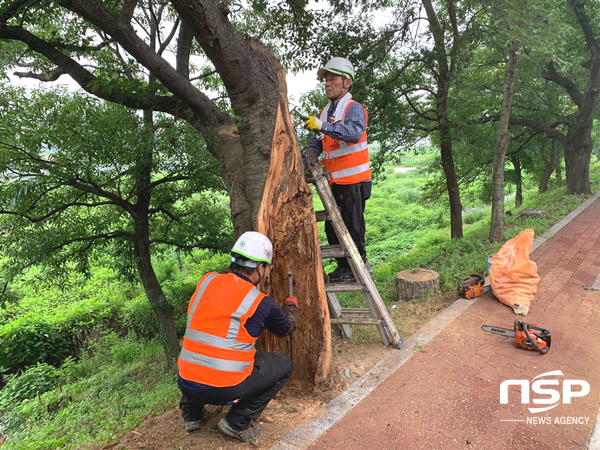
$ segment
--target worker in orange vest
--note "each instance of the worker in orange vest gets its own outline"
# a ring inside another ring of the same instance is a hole
[[[318,156],[322,154],[325,170],[329,171],[328,179],[332,192],[337,204],[341,209],[342,218],[370,274],[372,270],[366,256],[364,211],[366,200],[371,196],[371,173],[366,130],[368,122],[368,114],[364,106],[352,99],[351,91],[355,77],[354,67],[347,58],[334,57],[318,70],[317,75],[325,80],[325,92],[329,102],[318,116],[310,116],[305,123],[305,128],[316,133],[310,139],[304,154],[304,160],[309,168],[316,164]],[[338,258],[338,269],[329,274],[329,281],[354,281],[354,277],[346,258]],[[330,245],[340,244],[331,222],[326,222],[325,230]]]
[[[246,232],[240,236],[233,247],[230,267],[220,273],[212,272],[205,274],[200,280],[188,306],[188,319],[178,364],[179,369],[178,384],[182,394],[180,406],[187,431],[199,430],[207,416],[205,405],[231,405],[229,413],[218,422],[218,428],[227,435],[245,442],[256,440],[262,430],[256,421],[269,402],[285,385],[294,370],[291,358],[287,355],[275,352],[256,353],[255,343],[264,328],[281,337],[291,334],[298,326],[298,303],[296,297],[287,297],[281,309],[273,298],[261,293],[256,287],[266,274],[272,261],[273,249],[270,239],[258,232]]]

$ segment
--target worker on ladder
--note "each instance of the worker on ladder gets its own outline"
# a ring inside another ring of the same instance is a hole
[[[323,155],[323,164],[328,173],[328,180],[337,205],[341,208],[341,216],[370,274],[372,270],[366,256],[364,208],[366,200],[371,196],[371,173],[366,130],[368,122],[368,113],[360,103],[353,101],[351,93],[355,77],[355,71],[350,61],[345,58],[334,57],[318,70],[317,76],[325,79],[325,92],[329,102],[318,116],[310,116],[305,123],[305,128],[316,133],[310,139],[304,154],[304,160],[308,168],[315,167],[319,155]],[[338,268],[329,275],[329,281],[354,281],[354,276],[346,259],[341,257],[337,260]],[[329,244],[335,245],[340,243],[331,223],[326,222],[325,229]]]
[[[255,353],[255,343],[264,328],[281,337],[289,335],[297,328],[299,314],[296,297],[288,297],[281,309],[273,298],[260,292],[256,287],[264,277],[272,260],[273,251],[272,244],[266,236],[257,232],[246,232],[240,236],[233,248],[230,268],[222,272],[209,272],[202,277],[188,306],[188,319],[178,364],[179,371],[178,384],[182,394],[180,408],[187,432],[199,430],[208,416],[204,404],[221,405],[232,405],[227,415],[218,422],[217,426],[225,434],[244,442],[254,441],[262,431],[256,421],[272,398],[284,387],[294,369],[290,356],[276,352]]]

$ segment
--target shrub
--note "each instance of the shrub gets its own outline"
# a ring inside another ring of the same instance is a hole
[[[0,409],[12,406],[25,400],[35,398],[38,393],[43,393],[52,390],[58,385],[59,371],[55,368],[47,364],[42,364],[38,363],[37,365],[28,369],[19,376],[15,376],[11,377],[6,386],[0,392]]]
[[[69,355],[70,350],[69,341],[61,331],[46,319],[38,315],[31,314],[17,319],[5,325],[0,328],[0,365],[5,371],[13,373],[28,366],[43,363],[58,365]]]

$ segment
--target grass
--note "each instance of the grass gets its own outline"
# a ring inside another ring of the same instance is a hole
[[[77,447],[79,443],[99,444],[113,440],[118,433],[132,430],[147,417],[160,415],[177,403],[180,394],[174,373],[165,368],[163,349],[156,341],[148,342],[139,340],[133,336],[122,338],[108,332],[91,346],[92,355],[84,356],[79,362],[71,361],[59,370],[57,379],[53,387],[37,396],[29,396],[21,399],[13,398],[11,402],[2,402],[11,386],[10,382],[0,393],[1,434],[7,436],[2,449],[44,449]]]

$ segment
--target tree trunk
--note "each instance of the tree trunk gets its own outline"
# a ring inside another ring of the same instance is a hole
[[[512,163],[515,170],[516,180],[515,207],[520,207],[523,203],[522,180],[522,171],[519,158],[517,154],[511,154],[510,157]]]
[[[552,143],[551,156],[549,161],[548,159],[545,150],[548,139],[545,135],[542,145],[541,150],[542,157],[545,165],[544,171],[540,180],[538,192],[542,193],[546,192],[548,188],[548,183],[552,174],[557,167],[557,149],[558,141],[553,139]]]
[[[504,83],[504,93],[502,107],[496,141],[496,152],[494,157],[493,174],[492,209],[491,227],[489,237],[490,241],[501,241],[504,237],[504,180],[505,160],[506,154],[509,144],[512,139],[512,134],[508,132],[508,125],[510,116],[518,56],[517,53],[519,47],[517,43],[513,42],[511,44],[510,53],[506,68]]]
[[[154,271],[151,261],[150,247],[148,236],[144,237],[139,237],[135,245],[135,251],[137,260],[138,272],[147,297],[156,315],[160,330],[160,335],[164,350],[169,364],[173,364],[179,354],[180,346],[175,326],[174,313],[173,307],[167,302],[163,291]],[[141,224],[135,235],[144,234],[145,225]]]
[[[561,158],[557,158],[556,174],[555,179],[556,177],[557,186],[562,187],[564,184],[564,182],[562,174],[562,165],[560,159]]]
[[[398,299],[402,301],[407,301],[424,295],[430,292],[434,293],[440,291],[439,274],[431,270],[423,269],[408,269],[398,273],[396,276],[397,290]]]
[[[589,175],[589,170],[591,155],[593,148],[593,143],[591,135],[592,127],[592,115],[585,117],[580,113],[577,125],[573,126],[569,126],[569,130],[567,136],[567,143],[565,147],[565,165],[567,189],[567,195],[582,194],[591,194]]]
[[[228,190],[234,204],[236,193],[240,196],[244,214],[253,218],[250,226],[246,221],[239,223],[232,209],[232,217],[237,234],[252,228],[267,235],[274,243],[274,258],[271,272],[261,285],[261,290],[282,303],[288,295],[288,271],[292,271],[295,280],[301,320],[299,328],[291,337],[280,339],[266,333],[262,340],[263,350],[284,352],[291,355],[295,364],[294,379],[314,385],[322,382],[328,377],[331,361],[331,330],[323,279],[317,228],[312,201],[312,191],[304,182],[304,170],[288,107],[285,72],[274,54],[261,41],[237,33],[227,18],[228,10],[226,3],[214,3],[208,0],[190,2],[183,0],[172,0],[173,5],[192,30],[196,39],[212,62],[225,84],[235,115],[241,118],[237,128],[239,139],[232,159],[228,147],[218,147],[217,154],[224,179],[231,180]]]
[[[160,336],[167,359],[169,365],[173,364],[179,353],[180,347],[175,325],[174,314],[174,309],[166,300],[164,293],[155,273],[151,259],[151,253],[149,219],[149,209],[151,200],[152,190],[144,188],[151,183],[153,156],[155,149],[147,148],[144,155],[132,169],[136,171],[137,200],[132,215],[135,224],[134,237],[134,246],[137,262],[138,272],[147,297],[156,315],[160,331]],[[153,112],[144,110],[144,118],[148,132],[153,134]],[[154,80],[152,74],[148,79],[151,84]]]
[[[440,148],[442,165],[445,175],[450,207],[451,219],[451,238],[455,239],[459,239],[463,237],[462,216],[462,205],[460,197],[460,192],[458,184],[452,150],[452,143],[446,117],[439,121],[440,125],[440,135],[441,141]],[[444,104],[446,103],[444,98]]]
[[[444,34],[444,28],[438,19],[432,0],[422,0],[421,3],[426,11],[429,22],[429,28],[434,38],[434,50],[437,69],[436,79],[437,83],[436,104],[436,120],[440,136],[440,144],[441,162],[445,176],[449,199],[451,218],[451,238],[463,238],[462,217],[462,205],[460,197],[460,191],[453,158],[451,132],[451,122],[448,115],[447,101],[452,80],[456,65],[454,59],[449,61]],[[451,58],[456,56],[454,52],[458,44],[456,37],[460,31],[456,27],[456,13],[453,2],[448,2],[449,13],[455,34],[455,38],[452,44]]]

